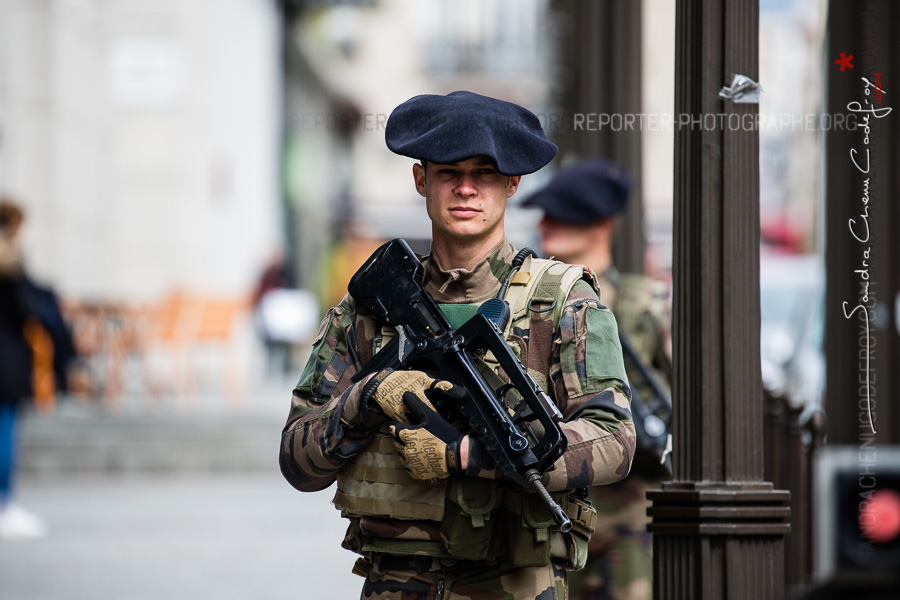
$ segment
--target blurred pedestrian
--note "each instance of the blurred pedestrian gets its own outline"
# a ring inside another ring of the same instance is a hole
[[[20,207],[9,199],[0,197],[0,539],[8,540],[41,537],[46,534],[46,527],[41,519],[13,502],[13,493],[16,464],[16,451],[17,413],[23,400],[31,398],[33,390],[32,353],[25,334],[25,329],[30,320],[36,321],[37,317],[29,300],[29,290],[24,271],[23,260],[18,238],[25,217]]]
[[[312,293],[304,289],[297,289],[289,283],[286,264],[283,255],[280,251],[275,258],[268,264],[260,278],[253,296],[254,316],[258,332],[265,346],[266,356],[266,375],[282,377],[290,373],[295,365],[294,357],[296,349],[308,341],[315,332],[320,316],[320,305]]]
[[[576,600],[644,600],[652,597],[652,539],[647,530],[646,491],[657,486],[668,473],[661,459],[666,457],[659,444],[647,443],[645,427],[657,426],[655,440],[666,441],[665,426],[671,415],[666,414],[671,367],[668,352],[668,321],[660,308],[665,303],[658,301],[659,290],[666,287],[641,275],[620,273],[613,264],[612,247],[617,218],[627,206],[632,186],[630,176],[618,166],[606,160],[596,159],[582,162],[561,170],[543,187],[524,200],[523,206],[540,207],[545,213],[539,225],[543,253],[567,263],[587,265],[596,272],[600,281],[600,298],[615,314],[625,354],[625,365],[632,391],[632,406],[638,438],[638,446],[630,475],[619,483],[591,488],[590,498],[598,512],[598,523],[591,540],[589,557],[585,569],[572,577],[572,598]],[[648,406],[663,410],[661,415],[644,413],[639,406],[642,401]],[[643,426],[642,415],[653,422]]]
[[[254,314],[254,320],[258,334],[264,345],[266,360],[266,375],[284,375],[291,367],[290,358],[291,352],[290,345],[278,336],[276,331],[281,320],[269,314],[273,311],[266,309],[266,300],[272,292],[288,289],[289,285],[285,260],[283,252],[279,250],[265,265],[259,277],[252,295],[252,303]]]
[[[593,276],[585,268],[526,258],[517,272],[512,265],[517,252],[505,236],[505,209],[524,175],[537,171],[550,161],[558,150],[546,137],[536,116],[520,106],[469,92],[455,92],[445,96],[420,95],[400,105],[388,119],[384,137],[390,150],[418,161],[412,169],[414,187],[423,198],[432,226],[431,254],[422,259],[423,284],[454,328],[462,326],[484,303],[517,287],[515,310],[506,335],[562,416],[560,427],[568,442],[567,449],[542,476],[547,489],[571,521],[572,529],[559,527],[540,498],[500,476],[484,437],[488,429],[470,431],[467,421],[446,409],[466,396],[465,389],[419,370],[382,369],[353,383],[352,379],[401,328],[383,327],[349,294],[328,313],[315,340],[312,354],[294,391],[291,411],[282,436],[281,469],[288,481],[301,491],[319,491],[338,481],[334,504],[350,522],[343,546],[362,555],[353,571],[365,577],[363,599],[438,598],[445,600],[566,598],[567,572],[583,566],[595,514],[580,493],[586,486],[614,482],[627,475],[635,443],[622,355],[614,342],[616,327],[611,312],[599,304]]]

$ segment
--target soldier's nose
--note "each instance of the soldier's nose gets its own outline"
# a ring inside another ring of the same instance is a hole
[[[463,175],[460,179],[456,187],[456,194],[467,197],[475,195],[477,190],[471,177],[467,175]]]

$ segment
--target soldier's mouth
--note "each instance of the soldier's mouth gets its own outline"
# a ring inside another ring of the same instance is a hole
[[[463,217],[469,217],[477,215],[480,211],[474,208],[468,207],[455,207],[450,209],[450,213],[456,216]]]

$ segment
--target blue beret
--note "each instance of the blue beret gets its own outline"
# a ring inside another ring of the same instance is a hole
[[[419,95],[403,103],[392,112],[386,124],[385,137],[388,148],[395,153],[415,159],[444,164],[451,164],[478,156],[490,156],[500,174],[511,176],[532,173],[549,163],[557,153],[557,146],[548,140],[536,115],[518,105],[466,91],[457,91],[446,95]]]
[[[616,215],[626,207],[633,184],[630,175],[620,167],[609,161],[601,159],[593,159],[559,170],[546,185],[529,196],[522,202],[522,206],[533,206],[542,208],[546,217],[558,221],[577,224],[591,222]]]

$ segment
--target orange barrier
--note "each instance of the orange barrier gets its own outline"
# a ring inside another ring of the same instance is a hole
[[[188,406],[200,391],[220,394],[233,408],[244,393],[244,367],[238,363],[237,326],[241,319],[250,317],[249,302],[243,298],[218,298],[176,291],[155,304],[133,305],[110,303],[84,303],[67,306],[64,311],[73,331],[74,343],[82,364],[81,384],[72,393],[85,398],[98,398],[111,410],[121,409],[127,397],[138,396],[140,402],[150,408],[156,407],[169,397]]]

